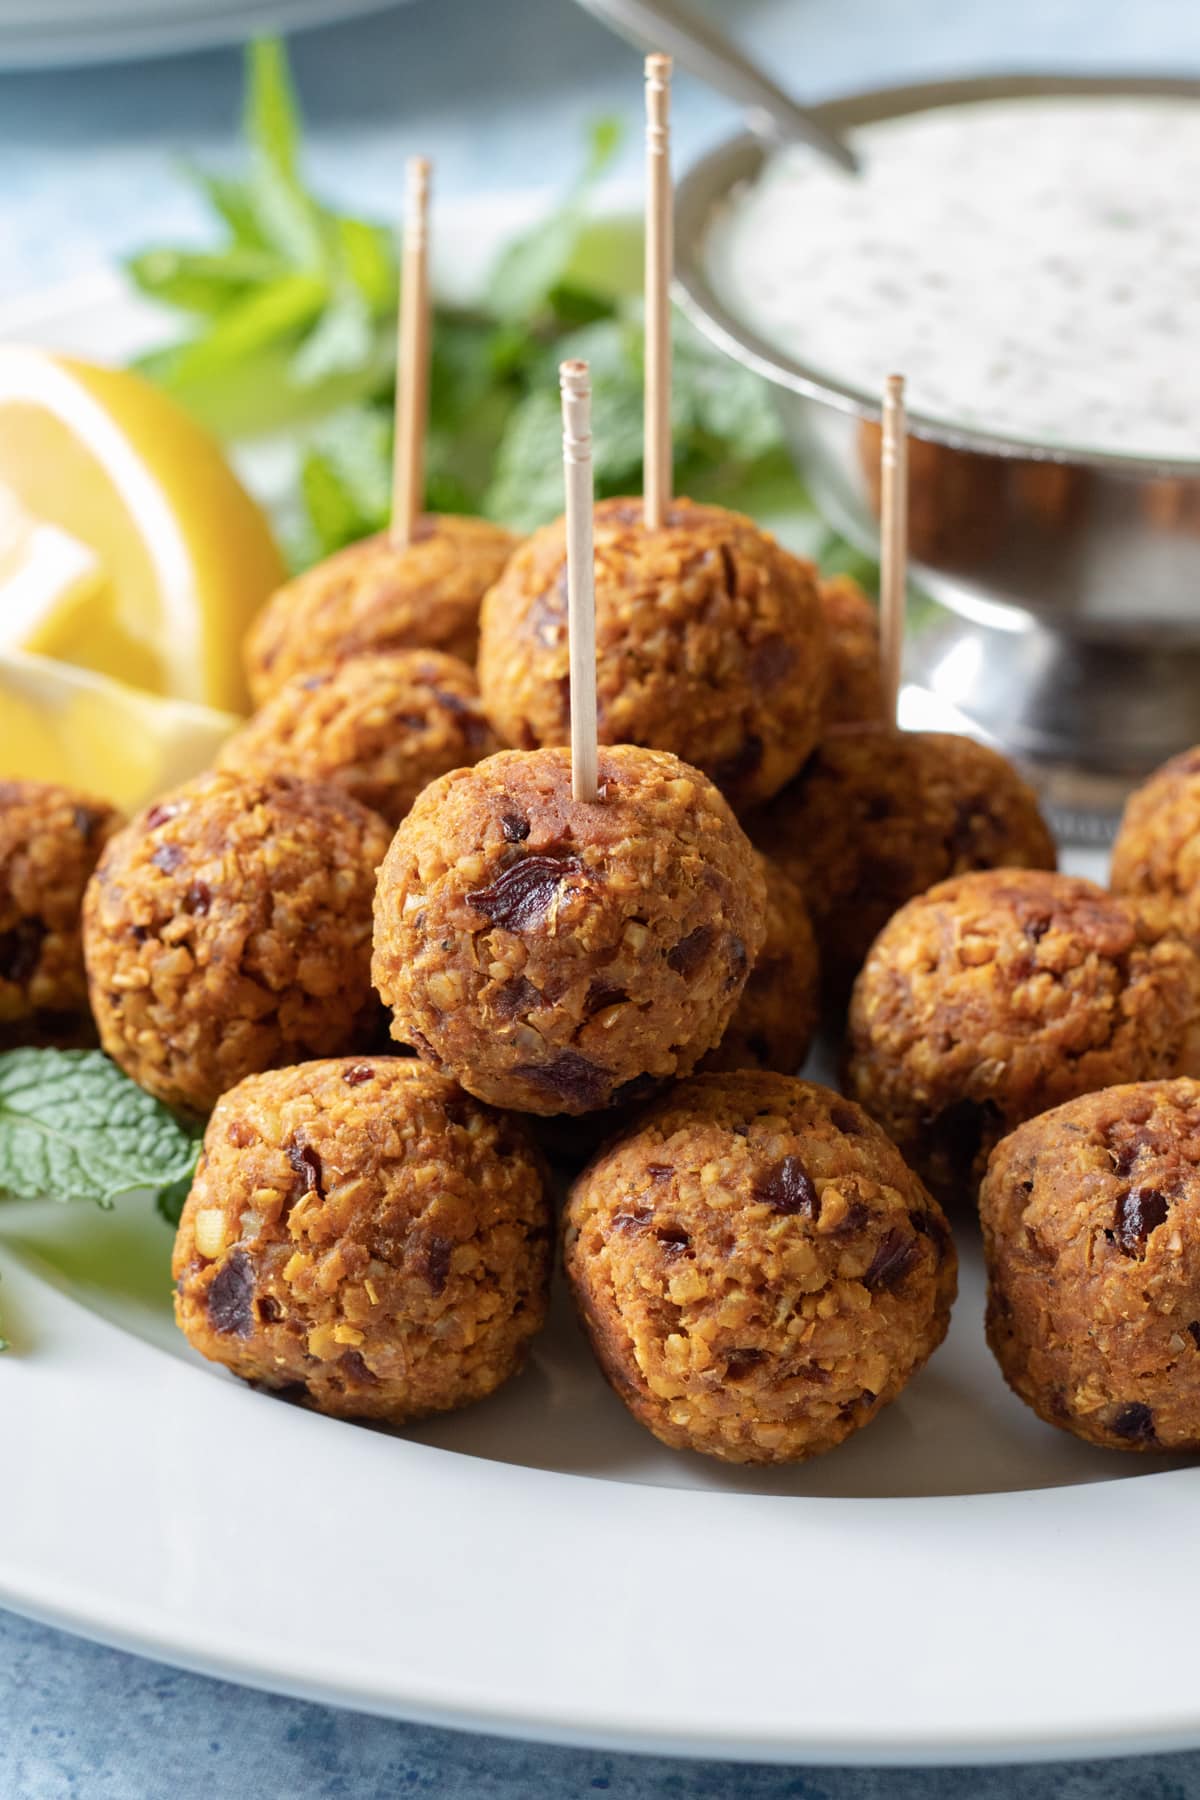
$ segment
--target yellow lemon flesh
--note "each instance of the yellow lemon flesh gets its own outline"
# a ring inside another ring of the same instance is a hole
[[[16,555],[24,570],[25,588],[5,583],[0,549],[0,619],[1,645],[34,652],[110,676],[130,687],[219,710],[243,710],[247,702],[240,657],[242,639],[255,612],[286,573],[266,519],[229,467],[216,443],[169,399],[139,376],[24,347],[0,346],[0,519],[18,520]],[[9,706],[6,686],[0,681],[0,708]]]
[[[0,486],[0,648],[41,649],[42,644],[85,622],[90,610],[104,604],[105,578],[99,556],[58,528],[37,520],[26,513],[10,490]]]
[[[19,650],[0,650],[0,776],[57,782],[106,799],[130,813],[210,765],[221,742],[239,722],[235,715],[137,690],[101,674]]]

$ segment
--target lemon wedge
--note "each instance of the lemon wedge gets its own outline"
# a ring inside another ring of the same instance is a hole
[[[245,708],[240,644],[255,611],[285,576],[282,561],[264,515],[233,474],[216,443],[172,401],[138,375],[20,346],[0,346],[0,486],[11,531],[22,543],[14,551],[23,584],[11,589],[0,568],[1,643],[88,668],[150,693],[223,710]]]
[[[0,775],[56,782],[105,798],[129,813],[209,766],[220,744],[240,722],[235,715],[181,700],[148,694],[98,673],[20,650],[0,650]]]
[[[82,622],[88,610],[104,604],[104,572],[99,556],[58,528],[36,520],[26,512],[8,488],[0,489],[0,648],[25,648],[36,651]]]

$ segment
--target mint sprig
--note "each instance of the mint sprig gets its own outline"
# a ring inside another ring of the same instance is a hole
[[[141,1089],[101,1052],[23,1048],[0,1054],[0,1193],[9,1198],[87,1201],[109,1209],[119,1196],[138,1190],[148,1190],[158,1200],[173,1196],[193,1172],[199,1149],[199,1138],[163,1105]]]
[[[385,525],[389,511],[397,275],[394,220],[374,221],[343,213],[310,190],[304,173],[302,119],[282,46],[268,39],[247,51],[243,170],[216,176],[189,169],[214,215],[213,241],[205,246],[153,246],[126,264],[134,284],[180,317],[181,341],[142,360],[142,368],[227,441],[286,432],[296,450],[295,504],[280,508],[278,522],[295,562],[301,566]],[[621,121],[601,118],[591,126],[560,203],[501,251],[471,306],[436,303],[426,455],[426,507],[436,512],[476,512],[526,531],[562,512],[557,364],[566,356],[585,355],[592,361],[597,497],[638,492],[642,481],[642,246],[639,220],[596,215],[596,190],[621,145]],[[718,355],[676,319],[673,422],[677,491],[788,522],[789,540],[808,549],[826,536],[798,481],[763,382]]]

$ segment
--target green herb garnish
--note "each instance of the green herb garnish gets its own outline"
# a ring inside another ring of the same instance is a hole
[[[145,360],[142,367],[225,438],[286,432],[298,455],[299,522],[288,520],[295,562],[310,561],[384,525],[388,509],[397,273],[392,230],[340,212],[310,194],[301,175],[301,123],[281,47],[265,41],[248,52],[245,118],[249,171],[237,179],[195,173],[224,238],[214,249],[147,249],[127,266],[141,291],[188,317],[191,328],[178,344]],[[556,364],[566,355],[587,355],[593,367],[597,495],[638,492],[642,478],[641,226],[637,220],[594,216],[594,192],[621,139],[620,123],[602,119],[590,129],[581,168],[560,206],[500,254],[474,307],[436,306],[427,459],[427,504],[432,510],[476,512],[526,531],[559,513],[562,503]],[[677,491],[801,523],[790,537],[814,551],[825,537],[790,463],[765,384],[712,351],[681,319],[675,321],[674,408]]]
[[[198,1137],[98,1051],[21,1048],[0,1054],[0,1192],[7,1198],[88,1201],[109,1209],[119,1196],[148,1189],[161,1202],[192,1176],[199,1150]]]

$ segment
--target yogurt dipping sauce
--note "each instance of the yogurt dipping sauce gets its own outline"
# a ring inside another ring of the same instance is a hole
[[[1040,445],[1161,460],[1200,459],[1200,102],[1185,98],[1080,96],[976,102],[878,121],[850,134],[864,166],[858,178],[845,175],[801,147],[773,153],[756,181],[731,198],[710,226],[706,260],[712,285],[728,311],[769,346],[875,404],[886,372],[904,372],[910,410],[947,427],[971,428]]]

